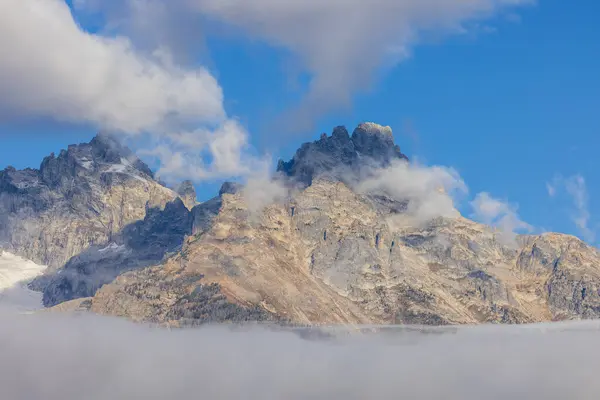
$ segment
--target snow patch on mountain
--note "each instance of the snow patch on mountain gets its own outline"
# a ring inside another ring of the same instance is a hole
[[[42,273],[46,268],[46,266],[37,264],[31,261],[4,251],[0,251],[0,306],[5,307],[15,308],[21,311],[32,311],[42,307],[42,294],[31,290],[27,288],[28,282]]]
[[[149,181],[139,175],[133,165],[125,158],[121,158],[120,163],[111,165],[104,173],[118,173],[130,176],[130,177],[146,183]]]

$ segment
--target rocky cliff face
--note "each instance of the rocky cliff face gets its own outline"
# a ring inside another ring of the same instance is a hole
[[[559,234],[517,237],[517,242],[509,245],[492,229],[464,218],[437,218],[420,227],[391,223],[390,217],[400,215],[406,210],[407,200],[374,193],[356,193],[346,179],[352,171],[359,173],[365,159],[368,165],[385,167],[393,159],[404,159],[385,128],[370,124],[360,126],[350,138],[342,128],[336,128],[333,135],[302,147],[291,162],[281,163],[278,168],[292,180],[304,183],[301,190],[291,190],[286,201],[272,204],[257,214],[249,209],[241,190],[223,190],[220,196],[194,212],[202,223],[186,240],[181,251],[158,265],[126,273],[99,289],[89,303],[92,312],[123,316],[136,320],[177,325],[195,322],[257,319],[289,321],[298,324],[408,324],[431,325],[492,323],[519,323],[600,317],[600,252],[573,237]],[[209,300],[216,296],[231,313],[224,313]]]
[[[130,223],[144,218],[148,207],[163,207],[168,202],[176,198],[177,194],[156,182],[150,169],[127,149],[110,136],[98,135],[89,143],[69,146],[68,150],[62,150],[57,157],[53,154],[43,160],[39,169],[16,170],[10,167],[0,172],[0,247],[6,250],[54,269],[58,268],[90,246],[104,244]]]
[[[52,274],[47,274],[35,280],[30,286],[37,290],[43,291],[43,301],[45,306],[52,306],[75,299],[93,296],[100,287],[113,281],[116,277],[125,272],[159,264],[171,255],[181,252],[185,238],[193,234],[200,235],[208,229],[221,208],[223,194],[236,192],[236,184],[225,183],[218,196],[189,210],[180,197],[166,204],[164,208],[149,208],[144,219],[130,224],[112,237],[110,241],[100,246],[94,245],[69,260],[64,266]]]
[[[192,181],[186,180],[178,186],[176,191],[179,196],[187,208],[190,210],[198,204],[196,192]]]
[[[180,321],[169,311],[186,295],[207,285],[220,291],[229,303],[248,309],[257,308],[298,324],[363,323],[387,324],[394,323],[434,325],[490,323],[523,323],[554,320],[599,317],[600,255],[597,250],[570,236],[553,234],[520,238],[521,246],[517,249],[502,245],[490,228],[462,218],[434,220],[422,230],[408,227],[393,230],[386,224],[386,212],[366,196],[357,195],[342,183],[319,179],[285,204],[275,204],[267,208],[259,219],[250,218],[241,195],[225,195],[220,212],[206,233],[188,238],[181,253],[159,266],[126,274],[100,289],[90,304],[94,312],[124,316],[137,320],[176,324]],[[189,308],[204,306],[187,299]]]
[[[344,126],[335,127],[331,136],[323,134],[317,142],[303,144],[296,153],[293,159],[288,162],[280,160],[276,170],[306,185],[310,185],[314,177],[327,175],[334,179],[343,180],[350,174],[355,175],[364,167],[384,168],[390,165],[392,161],[401,159],[408,160],[406,156],[401,153],[399,146],[395,145],[390,127],[385,127],[372,123],[363,123],[356,128],[351,137]]]
[[[355,183],[371,171],[407,159],[394,143],[390,128],[363,123],[350,136],[344,127],[335,128],[333,134],[302,146],[290,162],[280,162],[278,169],[289,189],[287,197],[258,211],[247,204],[244,187],[226,182],[216,197],[197,205],[191,184],[184,183],[175,194],[154,181],[148,168],[116,144],[100,137],[89,144],[71,147],[59,156],[45,159],[40,170],[5,170],[0,175],[1,218],[8,222],[0,230],[6,243],[32,259],[64,266],[36,280],[33,287],[43,291],[44,304],[62,309],[87,309],[93,312],[170,325],[191,325],[209,322],[273,321],[297,324],[408,324],[433,325],[492,323],[518,323],[600,317],[600,251],[573,237],[559,234],[520,236],[511,244],[491,228],[461,217],[435,218],[417,226],[401,219],[410,207],[410,200],[399,196],[353,189]]]

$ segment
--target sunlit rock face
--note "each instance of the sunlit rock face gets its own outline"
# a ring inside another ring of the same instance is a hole
[[[444,191],[423,192],[440,198],[428,205],[425,219],[414,218],[416,197],[400,190],[383,190],[362,183],[383,171],[394,187],[414,189],[425,175],[406,172],[411,167],[393,139],[391,128],[368,123],[359,125],[350,136],[344,127],[335,128],[332,134],[301,146],[291,162],[280,162],[278,178],[270,182],[280,194],[258,207],[249,201],[248,188],[235,183],[224,183],[216,197],[192,206],[193,186],[185,181],[175,193],[156,182],[149,170],[126,149],[102,137],[44,160],[41,170],[5,170],[0,173],[2,217],[7,222],[0,231],[6,248],[19,249],[18,254],[32,254],[31,260],[51,260],[49,272],[35,279],[31,287],[42,292],[45,306],[88,309],[96,313],[122,316],[135,320],[178,326],[217,322],[266,321],[298,325],[333,324],[386,324],[441,325],[493,323],[523,323],[600,317],[600,253],[575,237],[558,234],[522,236],[509,240],[493,229],[460,216],[459,212],[442,212]]]
[[[386,168],[388,162],[405,160],[394,144],[390,130],[374,124],[362,124],[350,138],[345,128],[336,128],[332,135],[302,146],[292,161],[279,166],[293,187],[285,201],[276,201],[258,212],[250,209],[242,190],[224,191],[218,199],[208,202],[202,212],[196,211],[204,223],[185,242],[181,251],[158,266],[125,274],[100,289],[92,300],[91,309],[95,312],[170,324],[184,323],[172,310],[184,304],[192,309],[204,309],[206,300],[195,300],[186,294],[201,292],[204,287],[218,287],[225,301],[250,309],[257,307],[274,316],[299,324],[402,324],[435,325],[496,323],[520,323],[598,317],[600,255],[596,249],[571,236],[556,234],[518,237],[509,244],[494,229],[459,216],[434,218],[418,225],[398,223],[410,208],[409,201],[403,198],[355,190],[353,180],[364,166]],[[299,181],[304,184],[299,187],[292,184]]]
[[[129,224],[144,218],[148,207],[162,207],[178,195],[155,181],[151,170],[130,151],[111,136],[99,135],[89,143],[69,146],[67,150],[62,150],[58,156],[52,155],[44,158],[39,169],[16,170],[10,167],[0,172],[0,247],[54,269],[63,265],[71,258],[90,246],[103,244]]]
[[[110,241],[100,246],[94,245],[73,257],[61,268],[38,278],[29,286],[43,292],[43,304],[49,307],[71,300],[93,296],[102,286],[113,281],[116,277],[126,272],[159,264],[173,255],[181,252],[186,238],[192,235],[200,235],[211,227],[213,219],[218,215],[222,205],[224,195],[235,193],[241,188],[237,185],[232,183],[224,183],[217,197],[197,205],[189,210],[180,197],[166,204],[164,208],[148,208],[144,219],[131,223],[120,232],[112,236]]]

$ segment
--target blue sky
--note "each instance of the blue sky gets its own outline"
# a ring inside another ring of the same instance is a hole
[[[538,229],[583,235],[573,220],[586,206],[590,216],[586,225],[594,232],[600,228],[600,176],[596,153],[600,145],[600,29],[597,24],[600,2],[583,0],[575,4],[557,0],[540,0],[534,5],[527,5],[468,23],[463,34],[432,36],[410,46],[410,56],[398,64],[375,74],[375,78],[366,90],[351,90],[351,103],[315,114],[311,127],[288,131],[276,122],[306,94],[307,75],[296,76],[290,73],[290,50],[253,37],[233,34],[203,34],[205,51],[195,56],[216,78],[224,93],[224,107],[228,115],[237,118],[249,133],[249,140],[258,153],[269,151],[276,157],[290,158],[303,141],[312,140],[340,123],[351,129],[361,121],[373,121],[393,127],[396,141],[409,156],[429,165],[443,165],[455,168],[468,185],[470,196],[483,191],[517,206],[521,218]],[[71,143],[88,141],[99,128],[95,122],[57,122],[55,116],[29,115],[9,118],[4,114],[0,127],[0,166],[37,167],[44,156]],[[569,193],[567,183],[572,176],[585,178],[587,204],[575,204],[573,190]],[[223,177],[198,182],[199,199],[211,198]],[[77,12],[77,18],[84,30],[96,31],[101,24],[99,17]],[[554,196],[549,195],[547,182],[557,189]],[[466,203],[459,207],[467,217],[469,210]],[[565,178],[553,181],[558,173]]]

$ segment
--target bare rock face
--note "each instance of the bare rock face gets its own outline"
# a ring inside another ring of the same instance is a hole
[[[433,219],[418,226],[399,222],[410,201],[385,194],[353,190],[353,184],[367,169],[385,168],[396,160],[407,160],[394,143],[390,128],[374,124],[361,124],[350,136],[344,127],[335,128],[333,135],[302,146],[290,162],[280,162],[278,169],[291,188],[285,201],[276,201],[260,210],[248,206],[244,192],[238,184],[225,183],[216,197],[189,209],[180,198],[168,203],[165,209],[148,207],[139,221],[109,232],[99,228],[97,241],[85,240],[86,250],[69,260],[63,268],[39,284],[46,305],[80,309],[147,322],[176,326],[218,322],[271,321],[305,325],[324,324],[399,324],[440,325],[494,323],[524,323],[570,319],[600,318],[600,251],[571,236],[558,234],[520,236],[510,245],[498,231],[462,217]],[[100,222],[113,203],[100,207],[89,191],[67,190],[70,180],[61,177],[72,170],[60,163],[45,177],[39,170],[5,171],[1,177],[3,205],[12,215],[26,209],[39,220],[44,217],[58,219],[60,226],[85,214],[86,206],[98,210],[88,224]],[[95,183],[93,193],[111,192],[113,186],[135,185],[151,176],[140,167],[131,179],[119,180],[106,187]],[[113,168],[105,161],[97,162],[100,171]],[[87,233],[88,225],[75,225]],[[51,259],[53,249],[45,247]],[[107,152],[109,160],[117,157]]]
[[[297,324],[387,324],[391,323],[429,325],[496,323],[526,323],[563,319],[598,318],[600,255],[597,250],[570,236],[555,234],[520,237],[520,248],[506,247],[491,228],[463,218],[433,220],[425,227],[391,229],[386,220],[388,212],[366,195],[358,195],[343,183],[317,179],[306,189],[290,197],[287,203],[271,205],[258,217],[251,218],[241,194],[223,195],[221,209],[208,230],[199,235],[189,237],[180,253],[159,266],[126,274],[100,289],[92,301],[92,310],[98,313],[125,316],[140,321],[178,324],[181,318],[170,310],[184,297],[189,307],[201,307],[189,295],[199,283],[219,291],[229,302],[248,310],[259,310]],[[194,277],[194,283],[183,290],[176,277]],[[152,274],[156,283],[149,285],[148,274]]]
[[[195,189],[192,181],[186,180],[181,183],[178,187],[176,191],[179,196],[187,208],[190,210],[197,205],[197,197]]]
[[[364,166],[380,168],[389,166],[393,160],[401,159],[408,160],[406,156],[402,154],[398,146],[394,144],[391,128],[382,126],[372,123],[366,123],[358,126],[350,137],[346,128],[342,126],[336,127],[330,137],[325,134],[316,142],[303,144],[296,153],[293,159],[288,162],[280,160],[276,170],[306,185],[310,185],[314,178],[325,175],[341,180],[349,173],[356,173]]]
[[[45,275],[35,280],[29,287],[43,291],[43,302],[45,306],[53,306],[63,302],[78,298],[93,296],[101,286],[114,280],[118,275],[131,270],[146,267],[161,262],[168,253],[180,250],[185,237],[191,233],[192,225],[192,215],[179,197],[165,206],[164,210],[156,209],[149,209],[144,219],[133,223],[124,228],[122,232],[115,236],[110,244],[101,247],[93,246],[69,260],[64,267],[52,274]]]
[[[150,270],[134,271],[101,288],[92,300],[92,311],[169,324],[178,324],[179,316],[168,311],[195,288],[192,284],[181,294],[179,283],[171,283],[173,275],[202,277],[202,285],[217,288],[230,302],[248,310],[261,309],[284,320],[299,324],[407,324],[430,325],[495,323],[524,323],[553,320],[599,317],[597,276],[600,271],[600,253],[572,236],[553,234],[520,237],[510,246],[492,229],[464,218],[437,218],[422,226],[403,226],[389,219],[406,211],[407,201],[376,193],[356,193],[346,178],[350,175],[360,176],[363,166],[385,168],[391,161],[405,158],[394,143],[390,130],[374,124],[362,124],[350,137],[344,128],[335,128],[333,135],[302,146],[292,161],[279,164],[279,171],[304,186],[299,190],[291,190],[286,201],[270,205],[257,214],[247,207],[243,194],[238,190],[222,190],[220,196],[195,209],[194,230],[179,254]],[[147,283],[149,271],[161,275],[160,291]]]
[[[180,252],[185,239],[192,234],[200,235],[209,229],[214,219],[218,214],[221,207],[223,194],[234,193],[239,189],[237,185],[226,182],[221,189],[220,195],[189,210],[179,197],[165,205],[164,209],[149,208],[144,219],[130,224],[117,234],[113,235],[110,242],[100,246],[92,246],[69,260],[62,268],[38,278],[30,284],[30,288],[43,292],[43,302],[45,306],[52,307],[66,301],[93,296],[99,288],[126,272],[162,263],[166,258]]]
[[[55,269],[61,266],[68,260],[90,246],[104,244],[130,223],[144,218],[148,207],[162,207],[178,195],[156,182],[150,169],[127,149],[110,136],[98,135],[89,143],[69,146],[68,150],[62,150],[57,157],[53,154],[43,160],[39,170],[29,169],[19,171],[9,167],[0,172],[0,247],[6,250]]]

